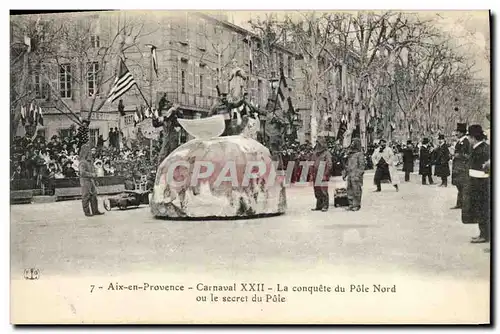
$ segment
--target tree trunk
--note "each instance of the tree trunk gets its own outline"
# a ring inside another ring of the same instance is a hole
[[[13,110],[13,117],[11,120],[11,140],[13,140],[16,135],[17,130],[21,117],[21,107],[24,105],[25,97],[23,97],[18,101],[17,101],[15,105],[11,106]],[[25,89],[26,91],[26,84],[29,74],[28,59],[29,61],[28,52],[26,51],[23,56],[23,69],[21,81],[20,85],[21,89],[21,93],[18,95],[22,96],[26,94]]]
[[[311,119],[310,124],[311,130],[310,128],[311,136],[311,144],[314,146],[316,142],[318,133],[318,123],[316,111],[317,107],[317,98],[314,96],[312,96],[311,105]]]

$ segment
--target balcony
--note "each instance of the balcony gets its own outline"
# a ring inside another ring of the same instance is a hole
[[[214,103],[215,99],[214,97],[206,96],[201,96],[193,94],[184,94],[177,92],[166,92],[167,99],[173,103],[179,104],[181,107],[193,109],[199,111],[208,111]]]

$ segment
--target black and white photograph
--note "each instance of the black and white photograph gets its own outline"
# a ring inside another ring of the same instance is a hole
[[[10,318],[12,324],[461,324],[487,325],[491,323],[491,112],[491,11],[484,10],[367,10],[123,10],[9,11],[10,44],[10,150]]]

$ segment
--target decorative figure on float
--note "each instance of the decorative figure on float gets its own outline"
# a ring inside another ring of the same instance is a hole
[[[172,218],[243,218],[284,213],[286,208],[286,195],[283,181],[278,180],[273,172],[274,165],[269,150],[264,146],[255,140],[260,127],[258,112],[254,106],[246,101],[246,93],[236,88],[244,86],[234,80],[244,79],[240,70],[234,70],[230,82],[234,82],[236,86],[231,85],[231,92],[241,95],[229,100],[226,93],[219,93],[219,99],[204,119],[177,119],[178,124],[194,138],[171,152],[159,165],[150,205],[152,213],[155,217]]]
[[[158,156],[158,165],[173,151],[178,147],[179,143],[179,136],[180,126],[178,122],[178,118],[182,118],[183,114],[179,107],[178,103],[174,105],[167,101],[162,102],[161,99],[159,104],[162,108],[158,111],[161,113],[161,116],[152,119],[152,123],[154,127],[163,127],[163,135],[162,144],[160,152]]]

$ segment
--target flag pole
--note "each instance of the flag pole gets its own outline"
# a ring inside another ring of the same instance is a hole
[[[150,82],[150,103],[151,107],[153,104],[153,49],[151,49],[150,56],[150,74],[149,78]]]
[[[147,107],[150,108],[150,105],[148,101],[145,97],[138,85],[136,82],[135,85],[141,95],[145,102]]]
[[[139,87],[136,81],[135,84],[135,85],[145,102],[147,107],[150,108],[150,105],[148,101],[145,97],[143,93]],[[123,66],[124,64],[125,68],[130,72],[127,67],[124,59],[122,57]]]
[[[150,58],[150,74],[149,78],[150,82],[149,84],[150,92],[150,101],[151,107],[153,104],[153,58],[153,46],[151,47]],[[153,143],[153,139],[151,138],[149,138],[150,154],[150,161],[152,161]],[[149,110],[152,112],[153,112],[153,110]]]

